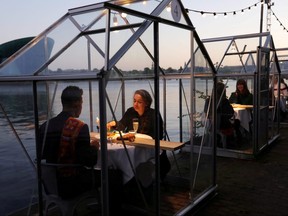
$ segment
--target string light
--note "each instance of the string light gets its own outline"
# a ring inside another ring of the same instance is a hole
[[[189,11],[197,13],[199,13],[203,16],[201,17],[206,17],[206,15],[213,15],[214,19],[215,18],[219,17],[216,15],[222,15],[226,18],[227,18],[229,14],[236,15],[237,15],[239,12],[242,16],[246,10],[250,10],[253,8],[258,6],[258,4],[264,5],[263,4],[268,0],[260,0],[260,1],[256,3],[245,8],[244,8],[237,10],[222,12],[204,11],[195,10],[186,8],[185,10],[188,14],[189,12]],[[272,4],[267,3],[267,8],[272,11],[273,16],[276,18],[277,22],[279,22],[280,26],[287,32],[288,32],[288,30],[278,18],[272,10],[271,8],[274,4],[270,5]],[[113,25],[116,26],[118,25],[118,21],[115,12],[114,14],[113,21]],[[171,6],[169,3],[166,8],[166,9],[169,13],[171,10]],[[124,18],[128,15],[126,13],[122,13],[119,15],[123,18]],[[143,3],[144,5],[148,2],[145,0],[143,0]],[[159,1],[160,2],[159,0],[155,0],[155,1]]]
[[[127,17],[127,13],[122,12],[121,15],[122,18],[126,18]]]
[[[238,10],[230,11],[220,12],[204,11],[200,11],[191,9],[187,9],[188,13],[189,11],[199,13],[203,16],[206,14],[207,14],[210,15],[208,14],[215,16],[213,17],[217,17],[217,15],[224,15],[225,18],[226,16],[227,18],[228,14],[236,15],[237,11],[238,12],[244,13],[245,10],[250,10],[255,7],[257,7],[257,5],[261,3],[262,4],[264,4],[264,0],[262,0],[252,5],[242,9]]]
[[[258,6],[258,4],[264,5],[263,4],[268,0],[260,0],[260,1],[252,5],[242,9],[231,11],[222,12],[204,11],[195,10],[186,8],[187,14],[190,10],[192,12],[199,13],[203,16],[201,17],[206,17],[206,15],[213,15],[214,18],[217,18],[217,15],[223,15],[226,19],[228,16],[228,14],[237,15],[235,14],[240,13],[242,16],[246,10],[251,10],[253,8]],[[272,11],[271,6],[275,5],[274,4],[270,5],[272,4],[267,3],[267,8],[273,12],[273,15],[279,23],[282,28],[283,25],[283,30],[287,31],[288,33],[288,30],[283,24],[277,17],[273,11]]]
[[[201,13],[202,17],[206,17],[206,15],[202,10]]]
[[[118,25],[118,21],[116,15],[117,14],[114,14],[113,21],[113,25],[116,26]]]
[[[166,8],[167,12],[171,12],[171,3],[169,3],[169,4]]]
[[[272,11],[272,15],[276,18],[277,22],[279,23],[282,28],[283,25],[283,30],[287,32],[288,32],[287,28],[285,27],[275,14],[271,8],[269,9]]]

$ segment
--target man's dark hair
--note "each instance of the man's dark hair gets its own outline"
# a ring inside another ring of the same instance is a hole
[[[216,86],[217,96],[218,100],[222,95],[222,99],[224,96],[226,99],[226,88],[225,84],[221,82],[217,82]]]
[[[80,88],[76,86],[67,86],[63,91],[61,97],[61,101],[63,106],[69,106],[73,105],[73,103],[77,102],[82,100],[83,90]]]

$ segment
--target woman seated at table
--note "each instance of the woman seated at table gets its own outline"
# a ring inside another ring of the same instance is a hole
[[[249,89],[248,89],[246,81],[243,79],[239,79],[236,84],[236,91],[231,93],[229,100],[230,103],[232,103],[246,105],[252,105],[253,103],[253,97],[252,93],[250,93]]]
[[[139,123],[137,133],[147,134],[148,135],[155,139],[156,135],[155,120],[155,109],[151,108],[152,98],[148,91],[143,89],[139,89],[134,92],[133,101],[133,106],[127,109],[120,121],[111,121],[107,123],[107,129],[109,130],[113,128],[122,131],[128,131],[133,130],[133,119],[137,118]],[[160,157],[160,177],[163,182],[165,177],[170,170],[171,169],[171,165],[167,156],[166,151],[162,151]],[[159,140],[163,139],[163,121],[159,113]]]
[[[252,105],[253,103],[253,95],[249,90],[247,84],[247,82],[243,79],[239,79],[236,84],[236,91],[231,93],[229,100],[230,103],[232,103],[244,105]],[[240,130],[240,121],[237,119],[235,119],[234,124],[235,132],[236,130],[237,140],[240,144],[242,140],[242,133]]]
[[[152,98],[150,94],[146,90],[142,89],[138,90],[136,90],[133,97],[133,107],[128,108],[126,112],[124,114],[121,120],[117,122],[115,121],[111,121],[107,123],[107,127],[109,131],[112,128],[116,129],[120,131],[128,131],[133,130],[133,119],[138,119],[139,124],[137,132],[138,133],[146,134],[150,136],[154,139],[155,139],[156,128],[155,127],[155,111],[151,106],[152,102]],[[163,139],[163,123],[162,119],[159,114],[160,125],[159,123],[160,127],[159,139]]]

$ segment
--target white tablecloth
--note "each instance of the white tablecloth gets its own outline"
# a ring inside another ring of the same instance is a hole
[[[129,162],[128,155],[129,155],[132,165],[135,169],[140,163],[145,162],[152,158],[155,156],[154,149],[141,147],[138,147],[126,145],[126,150],[127,148],[128,156],[127,154],[123,145],[123,144],[112,143],[112,144],[108,143],[107,145],[108,157],[108,167],[112,166],[122,171],[123,175],[123,182],[124,184],[128,182],[129,180],[133,178],[134,174]],[[101,169],[101,153],[99,149],[98,160],[95,168],[97,169]],[[136,138],[138,137],[145,138],[149,138],[153,139],[151,137],[143,134],[136,134]]]
[[[251,115],[251,111],[249,109],[241,108],[233,108],[235,113],[235,119],[238,119],[240,121],[240,125],[247,131],[249,132],[250,131],[249,124],[252,119]]]

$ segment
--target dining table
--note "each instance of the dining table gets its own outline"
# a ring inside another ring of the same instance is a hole
[[[252,113],[253,105],[249,105],[235,104],[231,104],[234,110],[235,115],[234,116],[236,120],[237,118],[240,122],[240,125],[248,132],[250,132],[250,123],[252,119]]]
[[[155,155],[155,140],[152,139],[152,137],[145,134],[135,133],[135,138],[133,141],[125,140],[121,140],[119,133],[110,139],[112,137],[107,138],[108,166],[109,167],[121,170],[123,174],[123,183],[125,184],[134,177],[135,169],[142,163],[149,161],[154,161]],[[174,151],[183,147],[185,143],[179,142],[173,142],[162,140],[160,140],[160,150],[167,150]],[[94,169],[101,169],[101,148],[99,151],[97,162]],[[100,133],[94,132],[90,132],[90,138],[100,140]],[[130,163],[131,160],[131,166]]]

